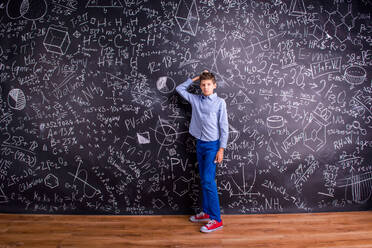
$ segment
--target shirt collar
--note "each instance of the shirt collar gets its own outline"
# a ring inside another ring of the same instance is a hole
[[[208,99],[212,101],[213,100],[218,96],[216,95],[218,94],[214,93],[208,96],[202,95],[202,99]]]

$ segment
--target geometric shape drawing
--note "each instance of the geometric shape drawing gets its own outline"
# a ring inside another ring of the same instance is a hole
[[[304,145],[313,151],[317,151],[321,148],[326,144],[326,126],[328,125],[322,118],[318,117],[312,113],[311,112],[309,121],[304,128]]]
[[[253,101],[241,90],[239,90],[239,91],[233,99],[230,104],[231,105],[242,104],[253,103]]]
[[[290,7],[290,11],[289,15],[296,16],[301,16],[306,14],[306,10],[305,5],[303,0],[292,0],[291,3]]]
[[[37,20],[43,18],[47,12],[47,4],[45,0],[9,0],[7,5],[6,8],[6,12],[7,14],[10,19],[17,19],[21,17],[22,17],[28,20]]]
[[[348,83],[352,85],[351,87],[354,87],[354,85],[358,85],[363,83],[366,78],[367,74],[365,69],[359,66],[351,66],[347,68],[346,69],[344,75],[345,79]]]
[[[181,31],[189,34],[195,36],[197,32],[199,20],[199,17],[195,0],[192,1],[191,8],[187,5],[185,0],[181,0],[178,6],[176,13],[176,20],[178,24]]]
[[[252,20],[248,25],[248,27],[252,30],[256,32],[262,36],[263,36],[263,33],[260,27],[255,20],[256,19],[252,19]]]
[[[86,5],[86,7],[90,7],[105,8],[123,7],[122,3],[118,0],[90,0]]]
[[[154,207],[155,208],[160,209],[164,207],[165,205],[165,204],[162,200],[158,199],[155,200],[154,198],[152,202]]]
[[[284,120],[282,116],[270,116],[269,118],[268,116],[266,123],[267,121],[267,127],[270,128],[274,129],[276,128],[280,128],[284,126]]]
[[[281,159],[281,154],[280,154],[274,141],[273,138],[270,138],[267,148],[267,151],[271,153],[280,159]]]
[[[173,79],[169,77],[165,76],[163,76],[158,79],[156,83],[157,89],[162,93],[168,93],[172,92],[175,88],[175,83]]]
[[[177,138],[177,134],[176,129],[171,126],[172,125],[163,124],[163,123],[159,115],[159,120],[160,124],[156,127],[155,134],[156,139],[158,143],[162,146],[169,146],[175,143],[175,142]]]
[[[63,55],[65,54],[71,42],[70,41],[69,35],[67,31],[57,29],[53,27],[49,27],[46,35],[43,42],[44,46],[45,47],[47,51]]]
[[[349,29],[346,25],[346,24],[343,23],[341,24],[336,27],[335,34],[335,38],[336,38],[342,43],[346,41],[349,35]]]
[[[52,174],[48,174],[45,178],[44,180],[45,186],[46,186],[52,189],[58,186],[59,184],[58,178]]]
[[[13,109],[20,110],[24,109],[26,105],[26,99],[24,94],[22,90],[20,89],[13,89],[9,92],[8,97],[8,102],[9,106]]]
[[[322,29],[317,25],[316,24],[313,30],[312,35],[312,36],[316,38],[319,42],[319,40],[323,39],[324,35],[324,33]]]
[[[129,82],[122,79],[110,73],[106,72],[106,76],[104,81],[105,81],[108,88],[113,87],[114,89],[127,90],[129,87]]]
[[[144,132],[142,133],[137,133],[137,137],[139,145],[140,144],[149,144],[150,142],[150,136],[149,132]]]
[[[341,180],[346,181],[346,183],[338,186],[339,187],[345,187],[345,197],[347,200],[348,196],[347,198],[348,193],[347,192],[350,185],[351,187],[351,192],[352,200],[357,203],[362,204],[366,203],[370,198],[371,200],[372,192],[372,172],[367,172],[362,174],[356,175],[352,174],[352,176]]]
[[[237,166],[238,173],[229,175],[231,177],[224,178],[225,184],[229,186],[225,188],[229,193],[230,196],[238,196],[236,195],[245,196],[249,195],[252,196],[258,193],[252,192],[256,180],[257,174],[257,170],[259,159],[258,153],[253,151],[249,150],[247,154],[242,153],[242,160],[239,162],[233,159]]]
[[[182,176],[175,181],[174,180],[173,187],[173,192],[177,194],[177,195],[182,197],[184,195],[189,191],[190,185],[190,181],[186,179],[186,178]]]
[[[7,197],[4,193],[1,187],[0,188],[0,203],[3,203],[8,202],[8,198]]]

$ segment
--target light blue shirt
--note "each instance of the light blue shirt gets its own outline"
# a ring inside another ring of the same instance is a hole
[[[192,108],[192,114],[191,121],[189,129],[189,133],[197,139],[204,141],[213,141],[220,140],[220,147],[226,148],[227,144],[228,136],[228,120],[227,115],[226,104],[225,100],[219,97],[214,93],[209,96],[200,95],[192,94],[187,91],[188,87],[194,82],[190,78],[183,83],[176,87],[177,92],[186,100],[191,104]]]

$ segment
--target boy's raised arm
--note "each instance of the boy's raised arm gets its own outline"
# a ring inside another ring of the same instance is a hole
[[[190,85],[194,82],[199,80],[200,76],[197,76],[192,79],[188,79],[184,82],[178,86],[177,85],[176,90],[183,98],[189,102],[190,102],[192,97],[193,97],[193,94],[189,93],[187,90]]]

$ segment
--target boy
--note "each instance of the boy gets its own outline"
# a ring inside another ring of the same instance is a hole
[[[190,134],[196,138],[196,146],[197,158],[199,166],[199,172],[201,181],[203,201],[202,206],[202,212],[196,215],[190,217],[190,221],[195,222],[210,221],[205,225],[199,231],[207,233],[223,228],[223,224],[221,219],[219,201],[215,179],[216,163],[221,163],[223,159],[223,154],[227,144],[228,136],[228,121],[225,101],[212,91],[217,87],[215,78],[213,74],[205,70],[201,75],[187,80],[176,88],[178,93],[192,105],[192,115],[189,130]],[[187,89],[192,83],[200,79],[200,87],[202,91],[203,95],[197,95],[189,93]]]

